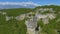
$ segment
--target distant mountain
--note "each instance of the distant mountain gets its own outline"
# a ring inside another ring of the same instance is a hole
[[[26,6],[14,5],[0,5],[0,9],[4,9],[11,8],[34,8],[36,6],[30,5]]]
[[[0,9],[4,9],[11,8],[33,8],[37,6],[39,6],[39,4],[32,2],[0,2]]]

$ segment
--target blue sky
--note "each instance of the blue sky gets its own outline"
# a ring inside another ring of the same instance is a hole
[[[0,2],[31,2],[36,3],[42,5],[50,5],[48,4],[60,5],[60,0],[0,0]]]

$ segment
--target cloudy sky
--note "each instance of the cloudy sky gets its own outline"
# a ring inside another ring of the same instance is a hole
[[[26,6],[26,4],[38,6],[43,5],[52,5],[50,4],[56,5],[60,5],[60,0],[0,0],[0,4],[4,5],[8,4],[13,5],[22,5]]]

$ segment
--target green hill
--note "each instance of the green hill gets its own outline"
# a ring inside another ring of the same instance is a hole
[[[40,6],[32,9],[28,8],[20,8],[8,9],[4,9],[0,10],[0,12],[6,12],[7,14],[6,15],[11,16],[15,16],[13,17],[20,15],[21,14],[25,14],[31,12],[36,12],[34,11],[40,8],[52,8],[56,11],[54,13],[56,14],[56,18],[52,20],[50,20],[50,23],[46,25],[45,26],[41,20],[39,21],[38,22],[38,23],[41,27],[43,30],[42,32],[44,33],[45,32],[49,34],[55,34],[57,33],[53,30],[56,29],[59,33],[60,34],[60,19],[57,23],[56,21],[60,18],[60,6],[56,6],[52,5],[50,6]],[[18,21],[14,19],[8,20],[10,21],[5,21],[5,15],[4,15],[0,14],[0,34],[26,34],[26,30],[27,30],[25,23],[25,20],[19,21]]]

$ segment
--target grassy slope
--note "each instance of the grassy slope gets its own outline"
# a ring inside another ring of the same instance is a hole
[[[6,22],[5,19],[5,15],[0,14],[0,34],[25,34],[26,32],[26,26],[24,20],[20,21],[18,21],[14,19],[12,19]],[[7,15],[10,16],[18,16],[18,15],[27,13],[33,11],[32,9],[22,8],[18,8],[20,9],[8,9],[0,10],[0,11],[5,12],[7,12]]]

